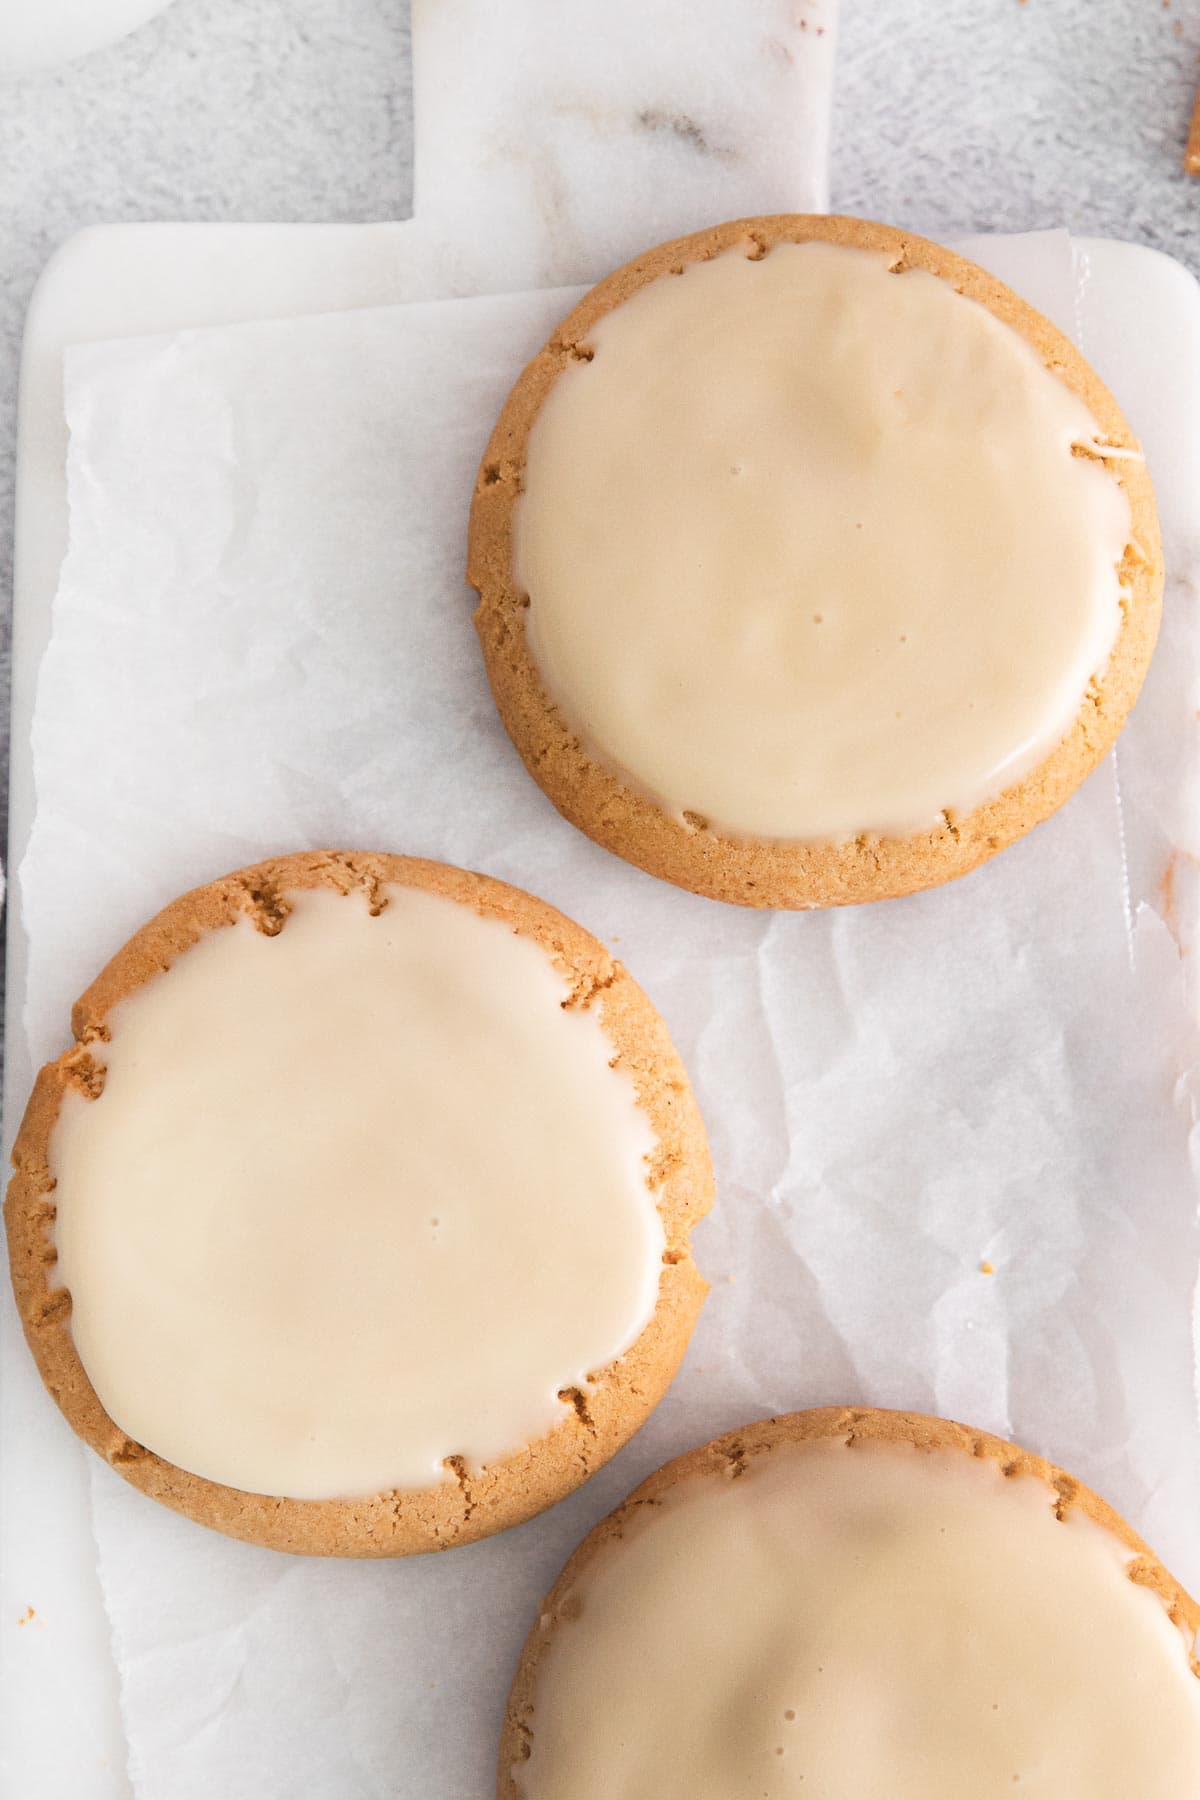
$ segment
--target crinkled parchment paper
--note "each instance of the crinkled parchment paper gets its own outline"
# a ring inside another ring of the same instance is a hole
[[[463,580],[465,516],[478,456],[513,374],[575,297],[563,291],[304,319],[82,348],[68,355],[71,539],[38,697],[35,741],[38,817],[20,879],[33,940],[26,1025],[38,1060],[64,1042],[71,999],[137,924],[178,891],[264,854],[307,846],[378,846],[461,862],[533,888],[610,942],[665,1013],[709,1121],[720,1199],[695,1244],[713,1291],[679,1380],[641,1436],[577,1495],[519,1531],[447,1556],[385,1565],[298,1561],[228,1542],[158,1508],[93,1461],[93,1523],[136,1793],[148,1800],[334,1795],[340,1800],[483,1800],[491,1795],[495,1736],[515,1656],[541,1594],[582,1532],[665,1457],[751,1417],[814,1403],[860,1401],[940,1411],[1014,1437],[1068,1465],[1125,1510],[1186,1581],[1200,1582],[1200,1450],[1194,1384],[1192,1305],[1198,1262],[1196,1191],[1189,1155],[1196,1035],[1162,867],[1172,795],[1192,781],[1195,745],[1173,722],[1195,714],[1198,658],[1184,566],[1168,592],[1169,648],[1120,747],[1058,816],[967,880],[902,902],[816,915],[758,915],[688,896],[622,865],[561,821],[520,766],[491,706]],[[1067,239],[1053,234],[995,250],[1016,283],[1068,321],[1073,300]]]

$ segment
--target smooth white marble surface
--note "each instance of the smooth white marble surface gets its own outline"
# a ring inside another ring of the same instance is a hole
[[[454,243],[458,292],[477,292],[593,281],[649,245],[739,213],[826,209],[828,115],[837,0],[659,0],[649,9],[642,0],[527,0],[499,7],[472,0],[414,0],[415,213],[419,224]]]
[[[38,0],[33,6],[26,0],[0,0],[0,70],[26,70],[81,58],[124,37],[164,9],[172,0]]]

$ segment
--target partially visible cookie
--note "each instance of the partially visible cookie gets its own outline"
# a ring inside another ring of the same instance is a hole
[[[629,1438],[661,1398],[683,1353],[707,1287],[689,1255],[689,1230],[711,1203],[711,1166],[697,1105],[661,1018],[631,978],[586,931],[528,893],[449,866],[378,853],[322,852],[281,857],[224,877],[173,902],[119,951],[73,1009],[74,1044],[40,1073],[15,1145],[6,1211],[13,1281],[27,1338],[47,1386],[73,1428],[134,1485],[193,1519],[262,1545],[309,1554],[381,1556],[447,1548],[519,1523],[571,1491]]]
[[[855,219],[785,215],[736,221],[654,248],[603,281],[579,303],[517,380],[484,452],[470,519],[468,578],[479,594],[476,624],[499,713],[530,772],[568,820],[621,857],[686,889],[746,905],[804,908],[897,896],[962,875],[1055,811],[1110,748],[1139,690],[1157,635],[1163,571],[1154,494],[1136,441],[1117,404],[1069,340],[983,269],[912,233]]]
[[[499,1756],[499,1800],[725,1800],[734,1793],[769,1800],[856,1800],[886,1794],[892,1800],[1171,1800],[1200,1791],[1200,1680],[1193,1660],[1200,1610],[1116,1512],[1063,1471],[1004,1441],[941,1419],[869,1409],[830,1408],[762,1421],[678,1458],[654,1474],[583,1541],[547,1598],[526,1643],[509,1701]]]

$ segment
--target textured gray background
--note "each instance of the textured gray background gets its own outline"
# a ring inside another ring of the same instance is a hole
[[[0,82],[0,740],[7,764],[8,627],[16,379],[22,318],[34,283],[53,246],[81,225],[119,220],[364,221],[408,216],[411,196],[411,115],[407,0],[177,0],[169,11],[122,43],[62,71]],[[927,230],[1019,230],[1056,225],[1160,246],[1200,273],[1200,183],[1182,176],[1181,158],[1200,61],[1199,0],[842,0],[833,157],[833,206]]]

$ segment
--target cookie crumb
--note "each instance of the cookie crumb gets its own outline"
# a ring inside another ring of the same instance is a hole
[[[1200,175],[1200,93],[1198,93],[1193,107],[1184,158],[1184,171],[1192,176]],[[1174,23],[1177,34],[1180,30],[1180,23],[1177,19]]]

